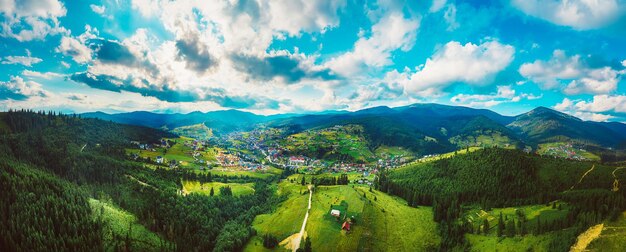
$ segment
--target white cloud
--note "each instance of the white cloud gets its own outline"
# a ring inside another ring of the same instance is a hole
[[[453,31],[457,29],[460,25],[456,20],[456,14],[457,10],[455,5],[453,4],[449,4],[444,14],[444,19],[448,25],[447,31]]]
[[[619,15],[623,14],[624,8],[617,0],[512,0],[512,5],[528,15],[546,20],[558,25],[568,26],[578,30],[584,30],[600,28],[616,20]]]
[[[160,9],[161,4],[159,0],[131,0],[132,8],[138,10],[143,16],[147,17],[151,17],[157,15]]]
[[[580,110],[594,112],[603,112],[612,111],[620,113],[626,113],[626,95],[595,95],[592,101],[588,102],[589,101],[580,101],[575,104],[575,108]]]
[[[554,108],[562,112],[566,112],[585,120],[602,121],[606,121],[616,117],[607,113],[626,113],[626,96],[622,95],[595,95],[591,101],[581,100],[571,100],[568,98],[564,98],[561,103],[556,104]]]
[[[86,25],[84,33],[75,38],[70,36],[65,36],[61,38],[60,44],[55,50],[55,51],[64,55],[72,57],[73,60],[78,63],[86,63],[92,60],[92,51],[86,44],[89,39],[93,39],[97,38],[99,33],[97,29],[93,28],[89,25]],[[67,69],[69,66],[64,65],[68,63],[62,62],[62,63]]]
[[[284,31],[291,35],[296,35],[303,31],[323,31],[328,28],[339,25],[339,18],[337,14],[337,10],[345,6],[347,1],[343,0],[313,1],[307,0],[274,0],[260,6],[268,6],[270,18],[269,24],[272,29],[279,31]]]
[[[474,85],[486,85],[491,83],[495,75],[507,67],[513,59],[515,50],[513,46],[502,44],[496,41],[490,41],[477,45],[470,43],[463,45],[455,41],[451,41],[435,52],[433,56],[427,60],[422,68],[411,74],[406,76],[406,79],[401,81],[403,84],[407,93],[421,95],[437,92],[455,82],[461,82]]]
[[[91,59],[91,53],[92,53],[91,49],[78,40],[72,37],[64,36],[61,40],[60,44],[55,51],[71,57],[75,62],[80,63],[88,63]]]
[[[546,89],[562,88],[563,83],[567,85],[563,89],[564,94],[579,94],[583,93],[598,94],[602,94],[609,93],[616,90],[620,77],[620,72],[608,66],[593,68],[589,67],[580,55],[576,55],[569,57],[561,50],[555,50],[551,59],[547,61],[537,60],[532,63],[526,63],[519,67],[519,71],[522,76],[539,84]]]
[[[510,85],[508,86],[497,86],[497,93],[485,94],[458,94],[452,97],[450,100],[453,103],[473,107],[491,107],[499,104],[513,102],[518,102],[524,99],[532,100],[541,98],[541,95],[539,96],[524,93],[517,95],[515,89],[514,91]]]
[[[104,6],[100,6],[93,4],[91,4],[90,7],[92,11],[96,13],[101,15],[105,13],[106,7]]]
[[[68,33],[59,23],[58,18],[65,16],[66,10],[62,3],[57,0],[4,0],[0,5],[0,13],[4,14],[5,20],[0,25],[2,27],[0,35],[4,37],[12,37],[19,41],[24,41],[39,40],[44,38],[49,34]],[[16,28],[19,32],[15,33]],[[24,27],[31,27],[29,29]]]
[[[382,67],[392,64],[391,57],[392,52],[398,50],[407,51],[411,49],[415,42],[417,31],[419,27],[420,21],[412,18],[404,19],[402,12],[393,12],[383,17],[375,24],[371,28],[371,35],[368,37],[362,37],[355,42],[353,50],[330,60],[326,65],[334,71],[343,75],[349,76],[357,74],[365,67]]]
[[[7,98],[15,100],[19,100],[27,98],[33,96],[47,96],[47,92],[43,90],[41,84],[33,81],[24,81],[21,77],[17,76],[11,76],[10,80],[6,82],[0,82],[0,98],[6,99]]]
[[[573,80],[569,83],[564,91],[567,94],[575,95],[576,94],[587,93],[600,94],[609,93],[613,91],[617,88],[617,84],[619,80],[618,76],[618,72],[609,67],[604,67],[602,68],[589,70],[586,75],[577,80]]]
[[[431,13],[437,12],[442,9],[445,5],[447,1],[448,0],[433,0],[433,2],[429,10]]]
[[[36,64],[42,62],[42,59],[40,58],[28,56],[6,56],[1,62],[1,64],[20,64],[25,66],[30,67],[34,64]]]
[[[49,79],[62,77],[66,75],[52,72],[41,72],[28,70],[24,70],[23,72],[22,70],[22,76],[37,78]]]

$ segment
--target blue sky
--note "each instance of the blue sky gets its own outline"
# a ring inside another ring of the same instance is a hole
[[[622,0],[522,0],[464,1],[442,0],[427,1],[357,0],[261,0],[217,1],[105,0],[81,1],[46,0],[0,0],[0,110],[23,108],[78,112],[95,111],[116,112],[142,110],[161,112],[181,112],[238,109],[264,114],[333,110],[355,110],[379,105],[398,106],[421,102],[431,102],[491,109],[506,115],[520,114],[538,106],[546,106],[589,120],[626,122],[626,2]]]

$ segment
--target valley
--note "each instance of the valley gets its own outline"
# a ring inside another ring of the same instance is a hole
[[[614,248],[621,242],[612,234],[619,231],[626,206],[626,197],[619,185],[626,177],[619,163],[604,162],[606,150],[621,151],[604,142],[561,135],[538,138],[536,132],[523,131],[530,117],[538,113],[543,121],[548,111],[541,109],[513,118],[465,108],[417,105],[407,107],[333,114],[268,118],[246,114],[249,123],[232,128],[233,115],[201,122],[177,115],[178,119],[194,124],[168,123],[148,128],[74,116],[15,111],[1,114],[5,129],[3,160],[31,166],[28,170],[43,172],[44,176],[75,189],[87,210],[80,214],[94,220],[94,243],[106,250],[172,251],[187,250],[218,251],[448,251],[461,249],[471,251],[566,251],[577,243],[577,238],[589,228],[603,224],[593,239],[584,242],[585,248]],[[579,121],[554,112],[551,118]],[[159,115],[150,115],[153,121],[160,122]],[[428,117],[426,121],[415,119],[417,115]]]

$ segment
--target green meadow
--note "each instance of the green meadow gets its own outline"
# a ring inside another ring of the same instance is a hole
[[[182,181],[182,188],[183,194],[198,193],[206,195],[210,195],[211,188],[214,190],[214,195],[220,195],[220,188],[227,186],[231,188],[234,196],[247,195],[254,193],[254,183],[227,183],[215,182],[203,183],[196,181]]]
[[[104,234],[105,233],[104,239],[106,251],[116,251],[127,246],[126,241],[128,236],[130,241],[129,247],[131,251],[152,251],[159,250],[170,246],[169,242],[162,238],[157,234],[149,230],[144,226],[138,222],[136,217],[130,213],[111,204],[90,198],[89,203],[96,216],[102,216],[105,222]]]
[[[312,206],[305,231],[306,236],[311,238],[313,250],[318,251],[429,251],[437,248],[440,240],[437,234],[436,224],[432,219],[432,211],[430,207],[413,208],[408,206],[404,200],[374,190],[370,192],[368,187],[361,187],[349,185],[340,185],[336,186],[316,186],[312,197]],[[252,238],[246,247],[245,251],[264,251],[261,236],[268,233],[274,235],[281,241],[299,232],[306,211],[308,192],[305,186],[300,185],[301,175],[294,175],[280,183],[278,193],[288,198],[271,213],[257,216],[253,225],[258,235]],[[346,217],[352,218],[354,222],[350,232],[340,229]],[[330,215],[331,209],[336,209],[342,212],[339,219]],[[287,248],[278,246],[275,251],[285,250]]]

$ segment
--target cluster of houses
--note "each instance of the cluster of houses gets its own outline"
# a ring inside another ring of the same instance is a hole
[[[261,164],[255,161],[255,159],[245,154],[241,153],[237,153],[233,154],[229,152],[221,152],[216,155],[219,165],[223,167],[241,168],[245,170],[256,171],[262,170],[266,170],[269,168],[267,165]]]
[[[564,157],[568,159],[576,160],[580,161],[584,161],[589,160],[576,152],[577,149],[570,143],[565,143],[567,144],[562,144],[555,146],[548,147],[544,152],[547,155],[557,157]],[[579,149],[580,152],[584,152],[586,150],[582,149]]]
[[[195,140],[191,140],[189,141],[185,141],[184,140],[183,145],[190,148],[194,151],[204,151],[205,148],[208,144],[204,142]]]
[[[388,157],[384,159],[379,159],[377,162],[378,167],[391,168],[397,167],[407,163],[411,161],[410,158],[402,156],[396,156],[392,157]]]
[[[238,166],[239,164],[239,157],[238,157],[235,155],[224,153],[220,153],[216,155],[216,159],[217,159],[219,165],[223,167],[229,167]]]
[[[138,149],[152,151],[156,151],[156,148],[160,147],[156,144],[154,145],[146,143],[141,143],[137,141],[130,141],[130,143],[138,148]]]

